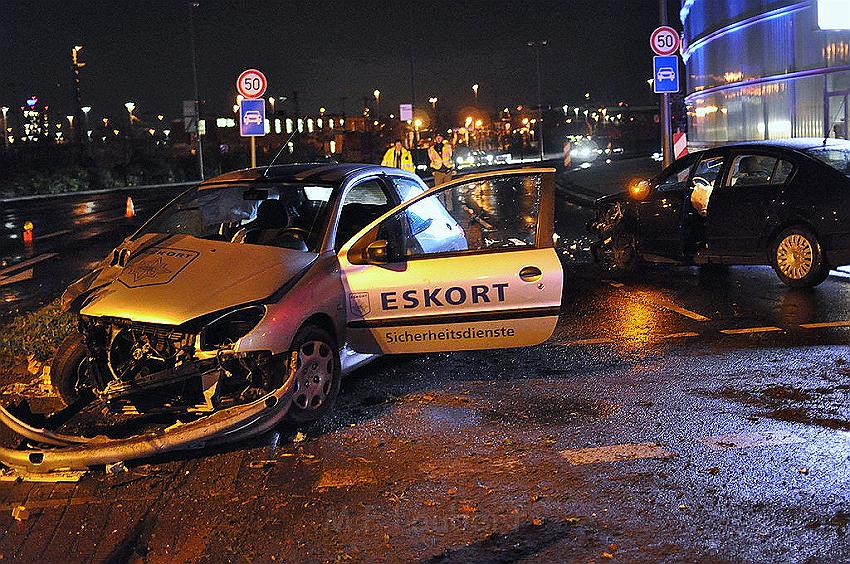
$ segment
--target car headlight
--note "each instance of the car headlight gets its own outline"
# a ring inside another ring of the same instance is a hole
[[[261,305],[240,308],[225,314],[212,321],[202,328],[200,339],[201,350],[211,350],[219,346],[233,343],[244,336],[256,326],[266,313],[266,308]]]

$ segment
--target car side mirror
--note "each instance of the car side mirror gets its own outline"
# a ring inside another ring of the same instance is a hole
[[[368,245],[365,250],[365,258],[367,263],[372,264],[386,264],[388,261],[388,244],[386,240],[376,240]]]
[[[637,201],[641,201],[647,198],[651,191],[651,186],[649,181],[645,179],[629,184],[628,193],[630,198]]]

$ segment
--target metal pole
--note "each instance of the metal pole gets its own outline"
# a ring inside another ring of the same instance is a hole
[[[538,115],[538,141],[540,158],[541,162],[545,159],[543,129],[542,102],[542,86],[540,58],[540,49],[548,44],[548,40],[529,42],[528,45],[535,47],[536,59],[537,87]]]
[[[666,167],[673,163],[672,145],[671,140],[672,136],[671,125],[670,96],[666,93],[660,95],[661,114],[662,142],[663,166]],[[660,22],[661,25],[667,25],[668,21],[667,0],[659,0]]]
[[[251,168],[256,168],[256,137],[252,136],[250,139],[250,152]]]
[[[3,106],[0,110],[1,112],[2,110],[3,126],[4,152],[8,152],[9,148],[8,125],[7,118],[7,113],[10,108]]]
[[[200,110],[199,93],[197,75],[195,37],[193,16],[194,8],[200,5],[194,0],[189,0],[188,4],[189,8],[189,28],[192,71],[194,102],[194,112],[196,132],[195,134],[196,138],[199,162],[200,179],[205,180],[203,153],[203,143],[200,131]]]

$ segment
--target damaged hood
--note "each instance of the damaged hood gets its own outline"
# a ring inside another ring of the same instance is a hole
[[[185,235],[177,235],[151,242],[139,241],[124,267],[114,266],[103,270],[91,286],[103,285],[88,296],[79,313],[87,316],[124,318],[137,322],[178,325],[203,315],[268,297],[308,267],[317,258],[317,254],[282,248],[204,240]]]

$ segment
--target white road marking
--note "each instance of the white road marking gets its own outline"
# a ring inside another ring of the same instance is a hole
[[[774,332],[783,331],[783,329],[779,327],[771,326],[765,326],[761,327],[757,327],[734,329],[728,329],[720,330],[721,333],[729,335],[748,334],[767,332]]]
[[[724,435],[703,437],[698,440],[712,449],[719,450],[773,446],[803,443],[804,439],[790,433],[750,433],[748,434],[742,434]]]
[[[33,275],[33,269],[31,268],[23,272],[6,277],[0,277],[0,287],[14,283],[20,282],[32,279]]]
[[[669,459],[675,457],[675,454],[654,443],[631,443],[599,447],[572,449],[566,450],[559,453],[571,464],[576,465],[644,459]]]
[[[700,314],[672,304],[658,303],[663,307],[693,320],[700,321],[710,321],[710,318],[707,317]]]
[[[54,257],[58,255],[55,253],[47,253],[35,257],[7,267],[0,271],[0,276],[4,276],[11,272],[16,271],[23,268]]]
[[[675,333],[664,336],[665,339],[684,338],[692,337],[696,337],[701,334],[694,332],[681,332],[679,333]]]
[[[66,234],[71,233],[71,230],[67,229],[41,235],[34,237],[34,240],[38,241]]]
[[[810,323],[800,325],[801,328],[808,329],[828,328],[837,327],[850,327],[850,321],[834,321],[832,322]]]

